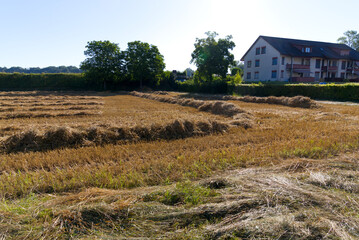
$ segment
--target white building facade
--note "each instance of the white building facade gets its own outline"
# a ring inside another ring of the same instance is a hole
[[[244,79],[247,81],[279,81],[302,82],[329,81],[343,81],[346,79],[358,79],[359,75],[359,53],[353,49],[343,44],[328,43],[300,40],[279,38],[260,36],[241,59],[244,63]]]

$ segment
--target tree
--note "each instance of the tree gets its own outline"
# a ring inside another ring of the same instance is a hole
[[[234,84],[241,84],[243,80],[242,81],[242,77],[240,73],[238,72],[237,72],[234,78]]]
[[[204,77],[211,82],[213,78],[213,74],[217,74],[223,78],[225,78],[228,71],[229,66],[234,64],[234,55],[230,51],[235,47],[235,43],[231,40],[233,36],[227,36],[223,39],[218,39],[218,42],[215,38],[219,35],[215,32],[206,32],[207,38],[199,39],[198,37],[194,45],[196,47],[191,56],[192,56],[191,63],[193,63],[197,66],[197,70],[200,76]]]
[[[80,66],[80,69],[84,71],[85,75],[90,82],[97,85],[102,86],[105,91],[108,83],[113,83],[118,82],[124,73],[124,61],[123,52],[121,52],[118,45],[109,41],[92,41],[87,43],[86,50],[84,54],[89,57],[83,61]]]
[[[126,57],[126,64],[129,76],[132,81],[139,81],[140,85],[141,89],[145,83],[147,85],[152,85],[158,82],[165,67],[164,58],[160,53],[157,47],[144,42],[136,41],[128,43],[128,47],[125,53]]]
[[[351,30],[349,30],[344,33],[344,36],[340,37],[337,41],[340,43],[345,44],[358,51],[359,51],[359,33],[358,35],[357,31]]]
[[[238,61],[234,61],[234,63],[230,68],[231,76],[235,76],[238,72],[241,76],[243,76],[244,66],[244,64]]]

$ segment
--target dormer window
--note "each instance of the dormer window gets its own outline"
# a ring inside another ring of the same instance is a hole
[[[341,50],[340,53],[341,56],[348,56],[349,54],[349,50]]]
[[[302,47],[302,52],[309,53],[311,52],[311,48],[309,47]]]

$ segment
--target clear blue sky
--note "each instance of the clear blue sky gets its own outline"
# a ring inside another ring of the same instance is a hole
[[[188,67],[195,68],[189,64],[196,37],[203,38],[206,31],[217,31],[222,38],[226,35],[232,35],[237,46],[233,52],[238,61],[259,35],[264,35],[331,42],[335,42],[347,30],[359,30],[358,0],[298,0],[294,1],[284,0],[123,0],[0,0],[0,20],[1,24],[0,51],[0,66],[41,67],[51,66],[70,65],[78,66],[85,58],[83,53],[87,42],[94,40],[109,40],[119,44],[122,50],[126,49],[127,42],[138,40],[156,45],[164,56],[167,70],[183,70]]]

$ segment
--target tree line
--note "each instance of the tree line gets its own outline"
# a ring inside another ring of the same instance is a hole
[[[117,43],[113,43],[109,41],[92,41],[87,43],[86,49],[84,53],[87,57],[80,65],[80,69],[84,71],[86,79],[96,85],[102,85],[103,89],[112,88],[116,85],[120,85],[130,87],[138,84],[141,89],[144,86],[153,86],[158,85],[161,80],[164,76],[164,71],[165,65],[163,56],[155,45],[151,45],[147,43],[139,41],[129,42],[126,50],[121,51]]]
[[[185,72],[175,71],[172,72],[164,71],[165,67],[164,57],[160,52],[157,46],[147,43],[139,41],[129,42],[126,50],[121,50],[117,43],[113,43],[109,41],[92,41],[87,43],[84,54],[88,57],[80,64],[80,69],[84,71],[85,77],[91,82],[106,89],[118,86],[125,88],[132,88],[155,87],[170,88],[176,85],[175,81],[177,75],[188,76],[189,68]],[[194,45],[195,49],[192,54],[191,62],[197,66],[192,83],[197,85],[219,81],[241,81],[242,66],[234,60],[234,56],[231,52],[235,46],[231,36],[217,39],[218,35],[216,32],[206,32],[207,37],[201,39],[197,38]],[[232,78],[227,76],[228,68],[231,68]]]
[[[12,67],[8,68],[4,67],[0,67],[0,72],[7,73],[25,73],[29,74],[46,73],[80,73],[83,71],[82,70],[75,66],[51,66],[43,68],[35,67],[28,68],[16,67]]]

